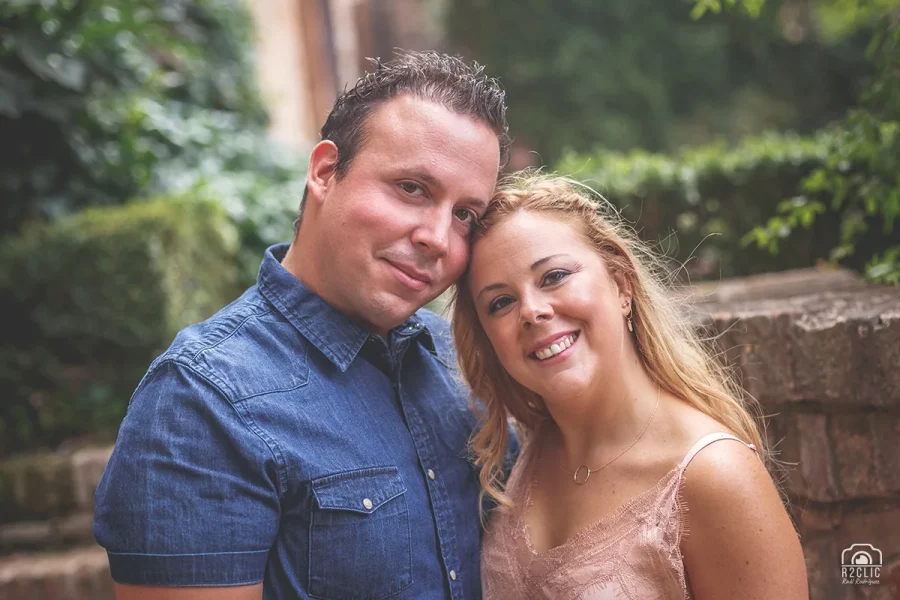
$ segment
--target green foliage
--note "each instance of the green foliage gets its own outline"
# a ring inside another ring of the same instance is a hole
[[[52,1],[18,0],[0,3],[0,130],[7,142],[0,151],[0,195],[4,200],[0,221],[0,234],[18,230],[27,219],[55,217],[92,204],[116,205],[140,196],[188,191],[200,184],[207,185],[237,220],[251,252],[273,239],[270,221],[296,211],[296,183],[303,171],[291,154],[270,148],[264,137],[265,115],[259,100],[248,55],[251,25],[243,0],[59,0]],[[291,215],[279,234],[290,231]]]
[[[765,0],[725,0],[724,3],[720,0],[695,0],[695,5],[691,13],[692,18],[700,18],[708,11],[719,14],[723,8],[734,10],[741,9],[747,14],[752,17],[756,17],[760,14],[765,3]]]
[[[690,17],[692,2],[678,1],[630,0],[626,2],[596,2],[581,0],[444,0],[445,29],[453,48],[486,64],[490,72],[498,76],[507,89],[512,133],[526,147],[536,150],[546,164],[554,164],[566,149],[587,153],[598,147],[620,151],[637,148],[658,152],[725,139],[732,143],[765,130],[790,130],[807,135],[842,115],[857,99],[867,67],[864,54],[866,41],[865,23],[838,40],[819,38],[815,23],[806,23],[804,15],[789,19],[770,2],[755,20],[733,12],[696,20]],[[764,6],[757,0],[738,12],[755,14]]]
[[[821,7],[832,16],[832,23],[847,19],[880,19],[866,51],[874,70],[861,99],[861,105],[832,128],[826,161],[799,184],[799,196],[779,204],[774,215],[745,236],[744,241],[774,253],[785,253],[784,243],[813,228],[824,219],[840,221],[839,233],[828,252],[830,260],[861,268],[871,280],[889,283],[900,283],[900,233],[897,222],[900,217],[900,76],[900,0],[865,2],[858,0],[832,0]]]
[[[116,208],[94,208],[50,224],[30,226],[19,236],[7,238],[0,246],[0,317],[4,338],[0,348],[0,453],[29,446],[53,445],[67,437],[87,434],[110,435],[121,420],[128,398],[151,360],[168,345],[176,332],[185,325],[203,319],[237,296],[237,232],[221,206],[201,198],[178,197],[131,204]]]
[[[791,240],[781,256],[773,256],[763,248],[746,248],[740,239],[776,209],[783,199],[793,195],[800,181],[825,164],[832,139],[827,133],[814,138],[770,135],[747,140],[733,149],[717,146],[694,149],[672,156],[635,151],[625,155],[602,151],[589,155],[567,155],[555,169],[580,179],[604,195],[634,226],[644,239],[660,245],[660,250],[678,264],[682,264],[692,278],[717,278],[806,266],[826,257],[837,232],[837,222],[821,218],[813,228]]]

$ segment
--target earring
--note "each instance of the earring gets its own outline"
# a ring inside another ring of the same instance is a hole
[[[634,333],[634,328],[631,311],[629,313],[626,317],[627,325],[630,332]],[[629,307],[629,303],[625,302],[622,306],[623,310],[624,309]]]

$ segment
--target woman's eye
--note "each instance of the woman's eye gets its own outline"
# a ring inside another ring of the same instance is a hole
[[[562,270],[555,270],[550,272],[545,275],[543,280],[543,284],[547,285],[551,285],[559,282],[565,279],[570,273],[566,271]]]
[[[498,311],[507,306],[512,300],[508,297],[500,297],[491,302],[488,307],[488,313],[493,314]]]
[[[466,223],[473,224],[477,220],[477,216],[471,210],[467,209],[456,209],[454,212],[455,216],[461,221]]]
[[[419,184],[412,182],[402,182],[398,184],[405,193],[418,196],[424,194],[424,189]]]

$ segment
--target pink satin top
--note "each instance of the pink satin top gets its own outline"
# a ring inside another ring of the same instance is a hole
[[[742,440],[726,433],[714,433],[703,437],[695,443],[682,460],[653,487],[632,498],[622,506],[560,545],[541,553],[536,553],[530,541],[524,513],[529,505],[536,451],[527,442],[507,484],[507,493],[515,505],[511,510],[496,512],[489,522],[482,545],[481,568],[484,600],[535,600],[539,599],[572,600],[662,600],[691,598],[680,550],[681,541],[686,534],[686,505],[681,497],[685,469],[696,454],[709,444],[723,439]]]

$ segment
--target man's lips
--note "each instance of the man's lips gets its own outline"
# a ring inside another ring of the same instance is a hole
[[[387,263],[391,266],[396,278],[408,287],[416,291],[422,291],[431,283],[432,279],[429,274],[414,267],[386,260]]]

